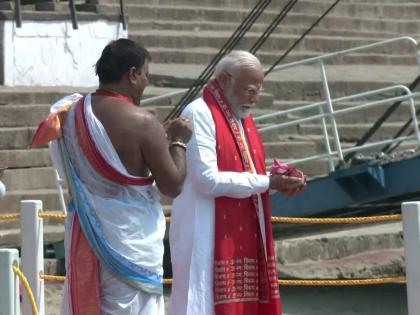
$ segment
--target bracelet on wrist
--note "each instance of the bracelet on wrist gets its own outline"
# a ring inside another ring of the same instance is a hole
[[[187,146],[184,142],[180,141],[173,141],[169,144],[169,148],[174,147],[172,146],[177,146],[183,148],[185,150],[187,150]]]

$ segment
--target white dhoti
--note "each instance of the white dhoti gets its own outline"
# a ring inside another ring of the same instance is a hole
[[[103,177],[92,165],[79,144],[78,135],[79,130],[75,125],[76,106],[74,104],[67,115],[63,131],[63,136],[67,155],[62,160],[57,142],[52,142],[51,149],[53,162],[61,177],[64,177],[63,165],[67,165],[67,177],[70,164],[72,194],[73,205],[69,206],[69,216],[67,220],[65,241],[66,255],[66,267],[68,278],[72,273],[72,259],[79,258],[71,256],[73,225],[77,216],[88,243],[99,259],[99,264],[100,314],[160,315],[164,313],[162,290],[163,270],[162,266],[163,252],[163,239],[166,225],[157,190],[154,185],[123,185]],[[90,137],[108,164],[123,176],[136,180],[141,178],[129,175],[119,158],[103,126],[93,114],[90,102],[91,98],[88,94],[84,100],[84,114]],[[73,314],[72,305],[74,298],[70,298],[71,281],[66,281],[62,314]],[[53,106],[53,110],[58,109],[67,100],[62,100]],[[73,95],[73,100],[78,97]]]

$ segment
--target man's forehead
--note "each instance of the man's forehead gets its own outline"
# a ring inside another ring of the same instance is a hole
[[[236,71],[235,76],[235,80],[240,83],[246,85],[256,85],[258,86],[262,84],[264,79],[264,75],[263,70],[255,67],[252,68],[240,68]]]

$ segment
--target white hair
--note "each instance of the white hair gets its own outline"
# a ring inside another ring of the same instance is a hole
[[[241,68],[258,68],[262,69],[261,64],[257,57],[247,51],[241,50],[233,50],[227,55],[221,59],[215,68],[214,77],[218,77],[221,73],[226,72],[234,76],[237,70]]]

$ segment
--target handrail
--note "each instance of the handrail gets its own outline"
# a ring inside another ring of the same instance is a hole
[[[14,13],[15,17],[16,25],[17,28],[21,28],[22,24],[21,7],[21,0],[14,0]]]
[[[309,58],[302,60],[296,61],[281,65],[276,66],[271,72],[275,72],[283,70],[289,68],[300,65],[311,64],[317,62],[326,60],[335,57],[348,54],[353,53],[364,50],[370,49],[389,44],[401,41],[407,41],[413,45],[416,50],[416,55],[417,65],[420,73],[420,52],[418,49],[418,45],[417,41],[413,38],[409,36],[401,36],[394,38],[385,40],[369,44],[347,49],[335,52],[329,53],[319,56]]]
[[[335,117],[344,114],[362,110],[371,107],[383,105],[391,102],[410,100],[410,108],[413,126],[415,133],[413,136],[404,136],[386,140],[374,142],[357,146],[351,148],[341,149],[341,146],[336,144],[336,151],[331,151],[327,145],[327,153],[294,160],[290,162],[295,165],[305,162],[327,158],[330,162],[330,172],[335,170],[332,160],[335,155],[342,161],[343,154],[367,149],[382,146],[386,144],[398,143],[409,140],[417,140],[417,144],[420,148],[420,135],[415,108],[414,99],[420,97],[420,92],[412,93],[405,85],[396,85],[392,86],[348,96],[338,98],[312,104],[293,109],[267,114],[254,119],[257,121],[268,118],[283,116],[293,112],[305,111],[309,109],[317,107],[321,109],[323,105],[328,104],[339,103],[340,101],[356,99],[367,96],[375,95],[394,90],[403,90],[406,94],[381,100],[374,101],[348,108],[337,110],[332,110],[328,113],[322,113],[319,114],[265,127],[259,128],[260,133],[271,130],[290,126],[305,122],[316,120],[322,120],[323,124],[325,123],[324,119],[329,118],[335,123]],[[329,144],[328,134],[324,132],[324,141]],[[340,142],[338,133],[334,138]]]
[[[338,103],[344,101],[350,100],[356,98],[361,98],[395,90],[402,89],[406,92],[406,86],[398,84],[398,85],[389,86],[387,87],[369,91],[359,93],[348,96],[341,97],[332,99],[333,103]],[[325,105],[328,103],[325,101],[321,101],[314,103],[286,110],[277,111],[272,113],[264,114],[254,118],[255,123],[264,119],[271,118],[288,114],[302,111]]]
[[[124,0],[120,0],[120,11],[122,20],[121,20],[122,22],[123,30],[126,30],[127,29],[127,25],[125,13],[125,9]]]
[[[326,98],[325,103],[327,106],[328,116],[324,115],[322,107],[319,107],[320,113],[317,117],[323,119],[321,120],[326,149],[330,158],[329,162],[331,172],[335,169],[332,157],[329,141],[328,131],[325,120],[326,117],[333,117],[333,105],[332,107],[333,100],[331,99],[327,76],[325,68],[325,61],[331,58],[360,51],[374,48],[402,41],[407,41],[415,47],[416,59],[419,72],[420,72],[420,53],[417,42],[414,38],[407,36],[401,36],[399,37],[385,40],[373,43],[339,51],[298,61],[293,62],[283,65],[276,66],[272,71],[278,71],[297,66],[309,64],[318,63],[320,69],[322,85],[324,90],[325,98]],[[339,164],[345,164],[345,161],[338,133],[338,131],[335,119],[332,119],[331,124],[336,149],[339,159]],[[408,88],[403,91],[410,91]],[[414,105],[412,105],[414,110],[415,111]],[[261,130],[265,130],[263,127]]]
[[[74,0],[69,0],[69,5],[73,29],[78,29],[78,22],[76,10]]]
[[[355,145],[358,146],[363,144],[367,142],[377,130],[378,130],[385,120],[387,120],[391,115],[400,105],[401,101],[396,102],[389,107],[378,119],[363,136],[359,139]],[[420,75],[407,87],[410,91],[414,90],[420,82]],[[405,128],[403,128],[393,137],[395,138],[401,135],[401,134],[405,129],[411,122],[411,118],[405,125]],[[353,154],[349,154],[344,157],[345,162],[349,160],[355,155]],[[389,147],[387,146],[382,149],[382,152],[386,152]],[[417,110],[416,117],[418,113]]]
[[[181,89],[183,90],[175,91],[165,94],[147,98],[141,101],[141,104],[142,106],[152,104],[157,101],[168,99],[175,96],[181,95],[187,92],[189,90],[187,89]]]
[[[367,104],[354,106],[353,108],[343,109],[335,111],[331,114],[319,114],[286,122],[265,127],[262,127],[258,129],[260,133],[274,129],[278,129],[314,120],[322,119],[323,118],[327,118],[338,115],[359,110],[360,107],[366,108],[374,106],[381,105],[384,103],[395,101],[404,100],[410,99],[414,97],[420,97],[420,91],[411,95],[405,95],[394,97],[384,100],[375,101]]]

